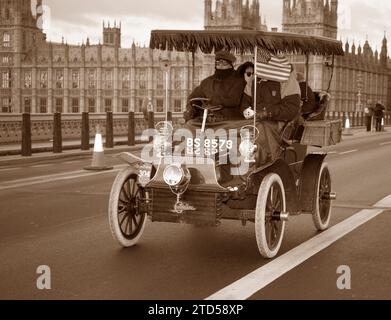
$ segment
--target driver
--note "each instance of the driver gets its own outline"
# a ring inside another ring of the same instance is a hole
[[[214,122],[221,122],[231,120],[241,120],[243,117],[240,108],[243,93],[246,86],[246,81],[235,71],[234,66],[236,59],[234,55],[227,51],[218,51],[215,56],[215,73],[201,82],[200,86],[194,89],[194,90],[189,97],[189,101],[195,98],[205,98],[210,99],[209,105],[223,108],[219,111],[214,111],[213,116],[209,118]],[[184,115],[186,122],[202,117],[202,111],[188,103],[187,109]]]

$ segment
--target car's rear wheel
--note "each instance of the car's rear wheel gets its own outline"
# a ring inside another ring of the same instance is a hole
[[[131,168],[127,168],[119,173],[115,180],[111,191],[109,205],[109,220],[111,232],[114,239],[123,247],[131,247],[138,243],[144,231],[147,219],[147,213],[142,211],[140,204],[141,199],[145,197],[145,192],[137,183],[137,172]]]
[[[319,173],[317,186],[316,193],[316,203],[315,208],[313,214],[313,219],[315,226],[319,231],[323,231],[328,229],[330,223],[331,217],[331,209],[332,209],[330,196],[332,184],[331,180],[331,176],[328,167],[327,163],[323,163]]]
[[[269,259],[274,258],[279,252],[284,234],[285,228],[285,221],[279,220],[279,215],[285,212],[286,208],[286,202],[284,186],[280,177],[276,174],[270,174],[265,177],[260,187],[258,195],[255,217],[255,228],[257,244],[262,257]]]

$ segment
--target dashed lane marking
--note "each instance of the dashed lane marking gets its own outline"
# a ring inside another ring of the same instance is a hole
[[[10,181],[5,182],[0,184],[0,190],[14,189],[15,188],[24,187],[34,185],[54,182],[75,179],[101,175],[108,174],[116,172],[128,166],[126,165],[119,165],[114,167],[114,169],[110,171],[96,172],[89,172],[82,170],[71,172],[51,175],[36,177]]]
[[[15,168],[8,168],[0,169],[0,172],[17,171],[16,170],[22,169],[19,167]]]
[[[344,152],[339,153],[339,155],[345,155],[357,152],[359,151],[356,149],[354,150],[352,150]]]
[[[42,165],[38,165],[30,166],[30,168],[43,168],[55,165],[53,164],[40,164]]]
[[[208,300],[244,300],[249,298],[282,276],[287,273],[318,253],[324,250],[351,232],[378,216],[386,210],[379,208],[386,208],[391,207],[391,195],[376,204],[372,209],[363,210],[351,217],[297,247],[239,280],[205,299]]]
[[[381,143],[378,145],[383,146],[390,145],[391,143],[391,142],[383,142],[385,143]]]

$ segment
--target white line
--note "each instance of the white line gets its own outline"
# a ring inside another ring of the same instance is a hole
[[[95,172],[77,171],[60,174],[29,178],[11,181],[8,181],[4,183],[0,184],[0,190],[12,189],[22,187],[34,185],[67,180],[88,177],[106,174],[119,171],[121,169],[127,167],[127,165],[121,165],[113,167],[115,168],[111,171]]]
[[[64,162],[61,164],[73,164],[83,162],[81,160],[77,160],[75,161],[70,161]]]
[[[19,167],[17,168],[12,168],[0,169],[0,172],[17,171],[16,170],[22,169]]]
[[[338,154],[343,155],[349,154],[359,151],[357,150],[352,150],[348,151],[340,153]]]
[[[375,208],[368,210],[363,210],[348,219],[313,238],[262,267],[223,289],[207,298],[205,300],[246,300],[265,287],[321,251],[327,248],[348,234],[384,212],[384,210]],[[387,207],[391,205],[391,195],[375,205],[375,207]]]
[[[332,154],[336,154],[339,152],[335,151],[330,151],[326,153],[330,155]]]
[[[391,142],[387,142],[383,143],[380,143],[380,146],[383,146],[391,144]]]
[[[40,164],[42,165],[38,165],[30,166],[30,168],[43,168],[51,166],[53,166],[53,164]]]

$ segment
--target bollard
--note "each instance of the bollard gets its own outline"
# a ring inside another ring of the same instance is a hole
[[[128,146],[135,146],[136,143],[135,138],[136,131],[135,128],[135,116],[134,112],[129,112],[128,121]]]
[[[155,128],[154,113],[155,112],[149,112],[148,115],[148,129],[153,129]],[[150,136],[149,142],[152,142],[153,140],[152,136],[151,138]]]
[[[90,139],[89,120],[89,113],[87,112],[83,112],[82,115],[82,127],[81,146],[81,150],[83,150],[85,151],[90,149]]]
[[[54,115],[53,135],[53,153],[62,153],[63,149],[62,148],[62,130],[61,113],[57,112]]]
[[[31,127],[31,116],[28,112],[23,114],[22,127],[22,147],[21,154],[23,157],[27,157],[32,156],[32,148]]]
[[[107,112],[106,121],[106,145],[105,143],[106,148],[112,148],[114,147],[114,143],[113,126],[113,113],[111,112]]]

